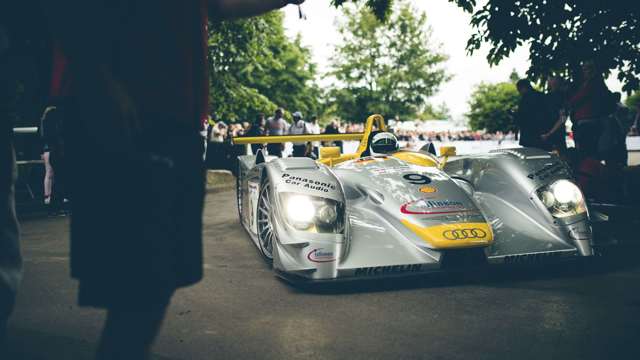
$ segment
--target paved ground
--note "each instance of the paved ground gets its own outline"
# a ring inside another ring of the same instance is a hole
[[[205,217],[206,279],[198,285],[181,291],[175,296],[164,327],[155,347],[159,359],[383,359],[640,359],[640,261],[633,255],[637,249],[630,247],[597,266],[597,270],[584,273],[571,267],[547,268],[542,272],[504,270],[484,275],[470,275],[465,278],[429,277],[421,279],[348,285],[305,292],[277,280],[262,261],[237,222],[233,191],[208,195]],[[103,312],[75,307],[76,285],[68,276],[67,218],[25,220],[22,225],[25,262],[25,277],[10,327],[11,359],[90,359],[103,319]]]

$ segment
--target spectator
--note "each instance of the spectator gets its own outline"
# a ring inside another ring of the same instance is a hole
[[[325,130],[325,134],[338,134],[340,133],[338,120],[334,119],[326,126]],[[332,142],[328,142],[328,146],[333,146],[334,143],[336,145],[334,146],[339,146],[342,153],[343,149],[343,145],[342,141],[336,141]]]
[[[300,112],[295,112],[293,115],[293,123],[290,127],[288,131],[289,135],[300,135],[311,134],[311,130],[306,122],[304,121],[303,116]],[[307,142],[293,142],[293,150],[292,157],[304,157],[309,155],[307,152]]]
[[[13,128],[13,122],[16,116],[18,79],[12,71],[15,67],[16,57],[10,45],[8,32],[0,24],[0,199],[1,203],[0,208],[0,357],[2,356],[6,334],[7,323],[13,309],[17,290],[22,277],[22,260],[20,252],[18,223],[15,211],[15,182],[17,175],[15,156],[12,140]]]
[[[284,135],[287,133],[289,125],[283,117],[284,113],[283,109],[279,108],[275,112],[274,117],[270,118],[267,123],[267,135],[272,136],[279,136]],[[271,143],[267,145],[267,150],[269,154],[273,156],[282,157],[282,153],[284,149],[284,144],[280,143]]]
[[[544,96],[543,94],[533,89],[529,81],[525,79],[521,79],[516,83],[517,89],[521,96],[519,103],[517,112],[515,115],[515,121],[520,130],[520,145],[527,147],[534,147],[547,150],[551,150],[550,146],[546,143],[542,141],[543,129],[543,120],[549,117]]]
[[[548,81],[549,92],[546,96],[547,107],[550,115],[549,120],[549,124],[544,128],[545,132],[542,136],[542,140],[549,145],[551,149],[560,152],[564,152],[566,149],[566,135],[565,124],[567,119],[565,110],[566,98],[566,88],[563,79],[559,77],[553,76]]]
[[[217,118],[216,118],[215,114],[211,115],[207,115],[207,122],[206,126],[207,134],[207,142],[211,142],[212,140],[212,132],[215,126]]]
[[[211,137],[211,141],[217,143],[223,143],[227,137],[228,127],[223,121],[218,121],[215,125],[212,131]]]
[[[155,2],[132,0],[113,4],[103,1],[87,0],[82,2],[70,1],[42,2],[54,31],[71,63],[71,104],[65,116],[73,125],[65,139],[69,161],[73,166],[73,220],[71,224],[71,275],[79,281],[79,305],[107,308],[107,317],[98,348],[98,359],[147,359],[172,295],[177,288],[194,284],[202,278],[202,214],[204,194],[204,175],[201,157],[203,147],[199,132],[207,107],[206,46],[207,14],[222,18],[249,16],[287,5],[284,0]],[[87,181],[86,174],[101,174]],[[94,122],[100,125],[98,132],[93,127]]]
[[[40,131],[40,135],[42,139],[43,147],[42,159],[44,163],[45,168],[45,172],[43,188],[44,196],[44,204],[49,206],[51,202],[53,182],[54,180],[54,171],[51,165],[50,160],[50,156],[51,148],[50,144],[52,140],[48,138],[50,135],[50,131],[45,131],[45,120],[48,124],[47,116],[49,112],[55,109],[55,106],[48,106],[45,110],[41,118]]]
[[[65,143],[63,137],[63,130],[64,126],[63,111],[64,108],[61,102],[55,101],[53,106],[48,107],[43,115],[40,131],[45,144],[46,152],[42,155],[45,160],[45,203],[47,203],[47,195],[49,195],[50,214],[64,214],[64,203],[67,195],[65,189],[66,184],[65,177],[67,175],[66,168]]]
[[[264,114],[259,114],[253,124],[249,129],[246,135],[251,137],[262,136],[266,135],[266,122]],[[251,144],[252,153],[257,155],[257,151],[264,148],[264,144]]]
[[[598,140],[602,130],[601,126],[603,118],[608,115],[609,110],[609,106],[604,103],[603,99],[608,97],[609,92],[593,61],[586,61],[582,67],[582,79],[576,92],[569,98],[568,103],[572,111],[571,116],[573,127],[573,134],[577,149],[585,155],[590,156],[597,157],[598,149]]]
[[[610,114],[602,118],[602,130],[598,142],[598,148],[601,160],[604,160],[610,171],[620,172],[627,163],[628,153],[626,147],[626,135],[628,131],[628,110],[624,105],[620,103],[621,93],[614,93],[609,96],[602,99],[602,101],[610,101]]]
[[[312,115],[310,119],[309,127],[311,134],[316,134],[314,135],[320,134],[320,127],[318,123],[318,120],[316,115]],[[319,151],[320,143],[319,141],[315,141],[313,142],[312,143],[312,152],[315,156],[315,158],[319,158]]]

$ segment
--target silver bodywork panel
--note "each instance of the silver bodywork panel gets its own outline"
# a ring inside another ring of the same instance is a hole
[[[445,263],[454,263],[452,259],[469,255],[475,259],[479,254],[489,263],[538,261],[550,257],[576,257],[592,255],[592,239],[588,212],[561,220],[553,217],[538,198],[535,191],[559,179],[573,179],[570,170],[557,156],[536,149],[520,148],[449,159],[443,168],[416,165],[392,156],[347,161],[331,168],[306,158],[267,158],[265,162],[255,165],[255,156],[239,156],[239,186],[240,220],[257,246],[259,241],[255,223],[260,186],[267,181],[271,184],[272,199],[276,199],[270,218],[275,231],[277,240],[273,247],[273,267],[278,273],[309,281],[403,275],[442,270]],[[345,230],[339,234],[316,233],[294,230],[284,219],[284,211],[277,195],[283,192],[305,194],[345,203]],[[488,224],[494,240],[490,245],[447,249],[426,240],[419,229],[431,229],[450,226],[455,229],[456,224]]]

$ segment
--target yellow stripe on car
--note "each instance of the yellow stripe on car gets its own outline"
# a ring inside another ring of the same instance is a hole
[[[415,224],[403,218],[402,223],[423,240],[433,249],[454,249],[490,246],[493,242],[493,234],[490,226],[486,223],[464,223],[446,224],[424,227]]]

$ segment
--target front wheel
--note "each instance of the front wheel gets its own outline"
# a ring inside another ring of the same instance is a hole
[[[256,220],[257,221],[258,239],[260,249],[263,257],[267,262],[271,264],[273,260],[273,251],[275,239],[275,235],[273,225],[271,220],[271,216],[273,204],[271,200],[271,186],[268,177],[264,179],[261,185],[258,201],[258,208]]]

